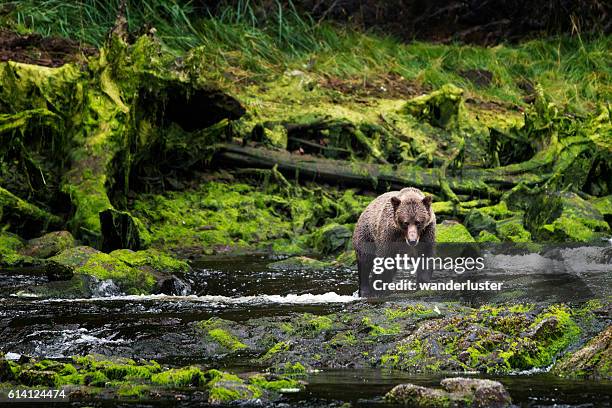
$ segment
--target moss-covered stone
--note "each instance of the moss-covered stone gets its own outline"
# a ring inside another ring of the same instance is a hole
[[[344,249],[345,249],[352,236],[352,230],[345,225],[330,223],[313,233],[312,242],[313,248],[319,253],[326,254],[332,254]]]
[[[151,271],[169,273],[185,273],[189,271],[190,267],[188,263],[182,260],[177,259],[154,249],[150,249],[137,251],[133,251],[128,249],[121,249],[111,252],[109,255],[117,259],[134,268],[146,271]]]
[[[246,349],[248,346],[243,343],[233,334],[229,330],[228,325],[232,323],[224,320],[214,317],[208,320],[198,323],[198,328],[205,332],[207,336],[222,347],[222,349],[233,352],[238,351],[242,349]]]
[[[612,380],[612,326],[608,326],[603,331],[593,338],[588,341],[582,348],[566,356],[555,364],[552,370],[555,374],[567,377],[575,377]]]
[[[66,231],[57,231],[48,233],[38,238],[29,240],[25,246],[20,252],[22,255],[38,258],[48,258],[76,245],[76,241],[70,232]]]
[[[27,263],[31,260],[18,252],[24,247],[23,241],[16,235],[8,232],[0,231],[0,265],[5,266],[18,266],[24,263]]]
[[[60,388],[67,386],[79,385],[84,395],[93,396],[103,391],[106,396],[118,399],[147,399],[153,391],[156,394],[188,390],[205,392],[209,403],[214,404],[224,404],[238,401],[242,402],[264,398],[276,398],[282,391],[302,388],[302,383],[287,375],[275,374],[251,374],[246,380],[230,373],[214,369],[205,371],[196,366],[176,367],[163,367],[156,362],[144,360],[136,361],[131,359],[96,355],[74,356],[71,362],[62,362],[54,360],[32,360],[13,365],[0,357],[0,381],[2,385],[37,388],[41,387]]]
[[[453,222],[448,222],[444,222],[436,226],[436,241],[442,243],[461,243],[476,242],[472,236],[466,227],[459,223]]]
[[[156,281],[155,277],[149,272],[133,268],[119,259],[107,254],[100,252],[88,247],[76,247],[64,251],[50,259],[58,263],[69,266],[74,268],[74,275],[92,276],[101,281],[110,279],[117,283],[124,292],[131,294],[151,293]]]
[[[525,229],[523,225],[523,219],[518,216],[513,217],[505,219],[497,222],[496,227],[497,234],[502,241],[519,242],[531,242],[531,236],[530,232]]]

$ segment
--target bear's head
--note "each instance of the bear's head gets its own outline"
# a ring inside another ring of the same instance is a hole
[[[420,196],[410,195],[405,197],[399,196],[394,196],[390,198],[394,213],[394,221],[397,228],[401,230],[405,238],[407,244],[411,246],[418,244],[420,238],[423,231],[432,221],[432,214],[431,210],[432,196],[426,196],[424,197]]]

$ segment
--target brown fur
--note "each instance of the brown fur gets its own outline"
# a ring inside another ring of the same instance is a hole
[[[419,242],[431,244],[435,243],[436,216],[431,208],[431,196],[425,196],[419,189],[409,187],[401,190],[384,193],[371,202],[360,216],[355,228],[353,236],[353,245],[355,249],[359,265],[360,281],[360,293],[368,283],[371,270],[371,258],[389,256],[389,249],[405,241],[406,237],[406,227],[410,224],[417,226],[419,233]]]

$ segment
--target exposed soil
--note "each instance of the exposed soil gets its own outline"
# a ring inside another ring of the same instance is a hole
[[[327,77],[320,81],[320,85],[325,88],[332,89],[347,95],[366,97],[389,98],[396,99],[407,98],[411,98],[428,92],[430,89],[415,82],[409,81],[397,74],[393,73],[388,74],[366,79],[362,77],[341,78],[335,77]]]
[[[98,51],[93,47],[85,45],[79,43],[65,38],[57,37],[44,37],[38,34],[34,34],[22,35],[12,31],[4,29],[0,29],[0,61],[13,61],[51,67],[57,67],[69,62],[84,62],[86,56],[96,55]]]
[[[468,70],[463,70],[459,71],[459,75],[468,80],[474,84],[479,87],[486,87],[490,85],[493,79],[493,75],[490,71],[482,69],[470,69]]]

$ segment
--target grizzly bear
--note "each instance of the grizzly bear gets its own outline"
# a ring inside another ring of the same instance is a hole
[[[375,199],[368,205],[359,218],[353,234],[353,244],[357,257],[359,273],[359,296],[367,296],[372,294],[370,278],[375,257],[394,257],[400,252],[411,247],[416,248],[420,242],[419,248],[428,256],[432,253],[436,235],[436,217],[431,207],[432,197],[424,195],[419,189],[409,187],[401,190],[384,193]]]

